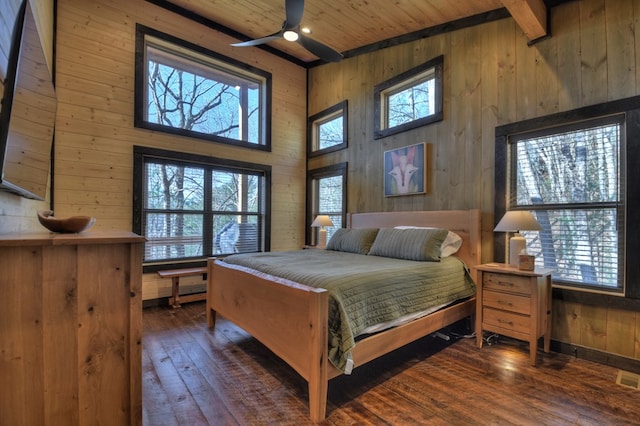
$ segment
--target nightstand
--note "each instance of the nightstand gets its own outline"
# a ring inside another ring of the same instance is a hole
[[[488,331],[522,340],[528,341],[530,345],[530,356],[531,364],[535,366],[537,353],[538,339],[544,336],[544,352],[549,352],[551,328],[551,269],[538,268],[533,271],[523,271],[505,264],[497,263],[490,263],[476,266],[478,273],[476,321],[476,332],[477,346],[482,349],[483,339],[483,331]]]

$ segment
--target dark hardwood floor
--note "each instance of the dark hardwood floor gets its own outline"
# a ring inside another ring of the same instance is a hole
[[[357,369],[352,375],[335,378],[329,384],[327,415],[324,425],[621,425],[640,424],[640,391],[615,384],[618,369],[555,353],[545,354],[540,351],[537,368],[529,365],[528,344],[502,337],[496,343],[478,350],[474,339],[453,337],[449,342],[429,336]],[[306,382],[261,344],[233,324],[220,317],[214,331],[207,328],[204,302],[185,304],[177,311],[167,307],[146,308],[143,314],[143,419],[145,425],[309,425]]]

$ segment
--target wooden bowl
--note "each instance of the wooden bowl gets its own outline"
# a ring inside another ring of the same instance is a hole
[[[53,211],[47,210],[49,211],[38,211],[38,219],[41,224],[51,232],[64,233],[79,233],[91,227],[95,222],[95,218],[87,216],[74,216],[63,219],[53,218]]]

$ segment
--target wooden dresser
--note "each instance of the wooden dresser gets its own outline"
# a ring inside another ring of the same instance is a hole
[[[535,366],[537,357],[538,339],[544,337],[543,347],[545,352],[549,352],[551,324],[551,274],[552,270],[539,268],[533,271],[525,271],[503,264],[492,263],[477,266],[478,278],[476,320],[476,332],[477,346],[481,348],[483,343],[483,331],[488,331],[515,338],[528,341],[530,345],[530,356],[531,364]]]
[[[93,425],[97,424],[138,425],[142,424],[141,381],[142,302],[141,295],[143,238],[130,232],[89,232],[79,234],[14,234],[0,235],[0,294],[5,300],[0,309],[0,368],[3,383],[0,387],[0,423],[10,425]]]

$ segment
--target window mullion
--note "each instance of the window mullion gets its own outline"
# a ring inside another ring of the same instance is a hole
[[[211,168],[205,169],[204,188],[204,200],[203,223],[203,252],[209,254],[213,253],[213,229],[212,198],[213,200],[212,172]]]

